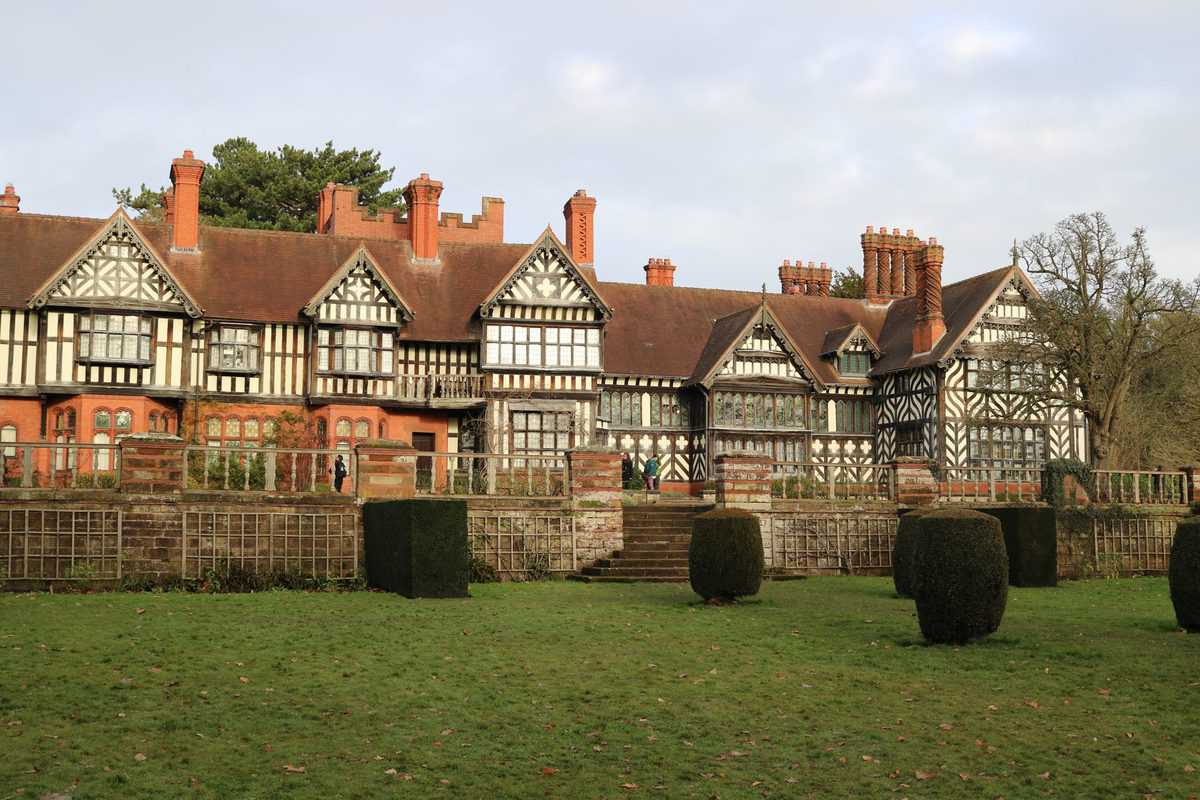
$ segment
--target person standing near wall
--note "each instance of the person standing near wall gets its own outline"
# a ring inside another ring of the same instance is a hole
[[[643,474],[647,491],[654,491],[657,487],[657,478],[659,465],[657,455],[652,453],[644,465]]]
[[[621,488],[626,489],[630,488],[630,484],[634,479],[634,467],[631,455],[627,452],[622,452],[621,475]]]
[[[333,469],[334,473],[334,488],[336,493],[341,493],[344,480],[348,473],[348,471],[342,455],[338,454],[335,460]]]

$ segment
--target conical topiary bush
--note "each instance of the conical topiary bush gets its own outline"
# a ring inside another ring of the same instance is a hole
[[[962,644],[990,634],[998,629],[1006,606],[1009,562],[999,521],[988,515],[965,509],[949,509],[930,512],[919,517],[916,547],[914,593],[922,636],[932,643]]]
[[[1171,552],[1168,574],[1171,598],[1179,626],[1190,632],[1200,632],[1200,516],[1193,516],[1178,522]]]

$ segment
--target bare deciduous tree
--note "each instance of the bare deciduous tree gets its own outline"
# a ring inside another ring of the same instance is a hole
[[[1119,462],[1115,436],[1138,378],[1149,364],[1159,364],[1187,346],[1200,329],[1198,309],[1200,278],[1189,284],[1159,276],[1149,253],[1145,229],[1135,228],[1128,242],[1121,243],[1103,212],[1071,215],[1057,224],[1052,232],[1036,234],[1021,244],[1015,253],[1042,295],[1030,302],[1031,313],[1027,333],[1006,346],[1005,360],[1040,363],[1046,368],[1036,373],[1046,384],[1030,393],[1080,409],[1088,421],[1092,461],[1100,466],[1116,466]]]

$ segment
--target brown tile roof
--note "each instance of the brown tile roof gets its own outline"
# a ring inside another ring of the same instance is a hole
[[[479,334],[474,314],[480,303],[528,249],[528,244],[441,244],[442,265],[412,264],[410,243],[333,236],[201,226],[199,254],[171,253],[168,226],[135,221],[135,227],[162,256],[167,266],[211,318],[264,322],[299,321],[301,310],[361,243],[414,310],[414,319],[400,331],[401,339],[440,341],[478,340]],[[0,221],[0,306],[23,308],[38,288],[107,221],[21,214]]]
[[[901,369],[929,365],[947,357],[970,330],[991,299],[1010,277],[1013,268],[1009,266],[990,271],[943,287],[943,313],[947,332],[933,348],[930,353],[914,355],[912,351],[912,330],[915,323],[916,299],[912,297],[894,301],[888,314],[883,332],[876,340],[883,353],[871,373],[876,375]]]
[[[135,226],[164,258],[169,269],[211,318],[264,322],[298,321],[303,307],[362,244],[414,311],[414,319],[403,327],[399,337],[409,340],[454,341],[479,340],[477,308],[529,248],[528,244],[441,244],[442,265],[412,264],[410,243],[325,235],[200,227],[200,254],[171,253],[166,225],[135,221]],[[595,281],[595,272],[583,270],[614,313],[606,328],[605,371],[613,374],[652,375],[686,378],[729,346],[720,335],[754,312],[762,298],[761,293]],[[860,323],[884,352],[872,374],[936,362],[952,350],[1008,276],[1011,268],[1003,268],[943,287],[947,333],[930,354],[911,355],[914,299],[897,300],[889,305],[868,305],[866,301],[777,294],[767,295],[767,304],[824,383],[863,383],[866,379],[840,378],[832,362],[819,356],[839,331]],[[0,307],[20,308],[107,220],[21,213],[0,218]]]
[[[711,327],[710,335],[690,376],[690,382],[701,382],[707,377],[709,372],[718,365],[718,361],[727,353],[730,347],[738,343],[737,340],[749,323],[758,314],[759,306],[755,305],[716,320]]]
[[[607,326],[605,345],[605,371],[616,374],[636,374],[690,377],[709,344],[715,322],[724,317],[758,307],[762,293],[685,287],[646,286],[642,284],[600,282],[600,290],[613,308],[614,316]],[[858,322],[878,341],[887,307],[868,305],[865,301],[801,295],[769,294],[767,298],[768,307],[806,356],[821,382],[862,383],[862,379],[840,379],[832,363],[818,358],[827,330]]]

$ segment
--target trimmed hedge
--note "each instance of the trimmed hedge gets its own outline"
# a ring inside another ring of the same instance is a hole
[[[918,519],[914,593],[922,636],[932,643],[962,644],[987,635],[998,629],[1006,606],[1008,582],[1008,561],[1000,522],[992,516],[967,509],[949,509],[929,512]]]
[[[1021,587],[1052,587],[1057,585],[1057,533],[1055,512],[1052,508],[1029,507],[981,508],[980,511],[1000,520],[1009,561],[1009,585]]]
[[[915,575],[915,552],[918,529],[917,520],[931,509],[912,509],[900,517],[893,549],[893,576],[896,593],[901,597],[911,598],[913,596]]]
[[[368,585],[398,593],[410,598],[421,597],[438,598],[467,596],[470,561],[467,540],[467,506],[464,500],[412,499],[366,503],[363,507],[365,561]]]
[[[765,564],[759,520],[748,511],[728,509],[708,512],[695,517],[689,549],[689,578],[693,590],[706,600],[731,600],[737,597],[757,594],[760,588]]]
[[[1178,523],[1171,552],[1168,574],[1171,598],[1179,626],[1193,633],[1200,632],[1200,515],[1184,519]]]

